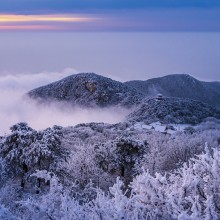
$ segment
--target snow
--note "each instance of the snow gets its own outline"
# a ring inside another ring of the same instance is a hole
[[[175,130],[179,131],[183,131],[186,127],[190,127],[192,125],[188,124],[168,124],[172,126],[173,126]]]
[[[177,133],[176,132],[175,130],[168,129],[167,128],[166,133],[170,135]]]
[[[154,122],[149,125],[152,126],[154,128],[158,125],[162,125],[161,122],[157,121],[158,122]]]
[[[175,130],[167,129],[167,125],[162,125],[161,122],[158,121],[150,124],[144,124],[144,122],[139,122],[134,124],[133,129],[138,130],[154,130],[158,132],[170,134],[170,135],[176,133],[177,130],[181,130],[181,131],[185,129],[183,128],[190,126],[186,124],[187,125],[179,125],[175,124],[174,126],[172,123],[172,127],[173,126]],[[132,129],[130,128],[125,129],[128,131]]]
[[[131,86],[137,89],[142,92],[146,95],[152,97],[156,97],[158,93],[162,93],[165,97],[177,97],[181,98],[197,100],[208,104],[216,108],[220,108],[220,84],[215,82],[208,82],[200,81],[188,75],[184,74],[172,74],[167,76],[150,79],[145,81],[137,80],[125,82],[126,85]]]
[[[220,162],[219,139],[220,124],[219,113],[203,103],[175,98],[165,99],[158,103],[154,99],[149,100],[136,111],[131,114],[130,120],[113,125],[101,123],[82,124],[69,128],[64,128],[57,126],[40,131],[28,127],[27,123],[19,123],[11,127],[11,134],[4,136],[0,142],[0,185],[0,219],[92,219],[96,220],[103,219],[127,220],[160,219],[181,220],[192,219],[220,219],[220,210],[219,206],[220,196]],[[119,103],[125,101],[125,105],[132,106],[136,101],[132,99],[126,105],[126,98],[138,93],[136,91],[93,74],[82,74],[75,77],[83,86],[79,94],[89,93],[90,90],[99,90],[97,97],[107,91],[110,98],[111,91],[120,97]],[[54,84],[52,91],[56,93],[56,85],[67,85],[70,79],[68,78]],[[109,89],[94,88],[96,82],[102,83]],[[204,118],[209,116],[216,117],[211,120],[206,123]],[[189,127],[193,119],[195,124],[202,123],[196,127]],[[43,93],[42,89],[37,89],[34,93]],[[114,97],[113,104],[118,104],[116,97]],[[74,86],[79,85],[78,81],[73,81]],[[81,100],[86,100],[86,94]],[[89,78],[89,84],[85,81]],[[14,184],[10,183],[13,178]],[[47,86],[43,89],[49,90]]]
[[[134,124],[133,127],[128,128],[125,130],[129,131],[133,129],[136,130],[152,130],[166,134],[171,135],[175,134],[178,131],[183,131],[188,127],[193,127],[189,124],[170,124],[162,125],[162,123],[158,121],[150,124],[144,124],[144,122],[139,122]],[[173,129],[168,129],[169,126],[173,127]],[[192,126],[195,128],[198,126]]]
[[[149,125],[142,125],[142,129],[150,130],[153,129],[153,126]]]
[[[0,219],[11,220],[15,219],[14,215],[13,217],[12,215],[6,208],[0,205]]]
[[[142,130],[142,123],[138,123],[134,124],[134,129],[137,130]]]
[[[201,219],[202,220],[211,219],[215,220],[219,219],[219,210],[218,208],[220,195],[219,190],[220,151],[215,148],[213,156],[211,156],[206,146],[206,153],[199,155],[198,159],[189,162],[190,165],[184,164],[183,169],[179,169],[177,175],[170,174],[169,176],[163,175],[159,173],[152,175],[144,171],[140,174],[136,176],[130,185],[132,191],[131,195],[126,195],[123,190],[124,185],[122,180],[118,177],[115,184],[108,189],[111,196],[106,196],[101,190],[97,190],[97,197],[93,199],[91,203],[79,205],[79,203],[66,194],[62,195],[62,186],[58,186],[58,179],[51,177],[54,183],[51,187],[50,192],[46,195],[41,196],[39,200],[33,200],[22,201],[22,204],[26,206],[29,211],[34,214],[36,220],[39,211],[48,215],[50,214],[50,219],[59,219],[54,216],[60,217],[60,219],[92,219],[96,220],[101,219],[113,219],[117,220],[121,219],[130,220],[134,220],[138,219],[142,220],[151,218],[150,219],[191,220]],[[208,181],[202,181],[201,178],[205,174],[213,178]],[[209,166],[212,167],[216,166],[216,170],[209,169]],[[56,208],[54,208],[58,202],[62,204]],[[44,177],[40,174],[44,171],[39,171],[38,176]],[[45,209],[39,209],[40,206],[45,206]],[[33,211],[38,208],[38,212]],[[63,216],[61,217],[61,212]]]
[[[162,101],[156,102],[154,98],[146,99],[140,107],[136,110],[131,113],[126,117],[129,122],[140,121],[144,122],[153,126],[157,125],[156,121],[160,121],[163,124],[188,124],[195,125],[201,123],[205,118],[210,117],[220,118],[220,112],[216,109],[213,108],[207,104],[194,100],[175,98],[169,98],[165,97]]]
[[[156,125],[155,127],[155,131],[162,132],[160,133],[165,133],[167,129],[167,127],[162,125]]]
[[[50,104],[48,103],[59,101],[64,101],[70,104],[75,106],[88,107],[102,107],[119,106],[127,108],[130,108],[142,103],[142,100],[146,97],[143,93],[136,89],[132,87],[126,85],[120,82],[98,75],[94,73],[80,73],[78,74],[71,75],[61,80],[42,87],[36,88],[28,92],[26,95],[32,99],[39,101],[39,103]]]
[[[3,165],[9,163],[10,172],[18,175],[18,182],[24,177],[23,172],[19,174],[12,169],[16,167],[23,169],[19,164],[28,163],[29,167],[28,173],[24,170],[26,178],[41,179],[41,192],[36,195],[35,182],[26,182],[21,194],[22,198],[13,193],[14,188],[19,186],[7,184],[6,189],[2,186],[0,196],[0,219],[24,219],[92,219],[96,220],[103,219],[127,220],[146,219],[168,219],[172,220],[183,219],[219,219],[220,215],[218,208],[220,196],[219,190],[220,180],[219,174],[220,170],[220,154],[217,141],[219,137],[220,121],[216,119],[214,124],[216,128],[202,133],[195,130],[195,133],[179,132],[170,129],[169,125],[163,125],[157,122],[155,129],[159,132],[144,132],[149,128],[153,130],[151,125],[147,124],[143,121],[133,125],[128,123],[111,125],[99,123],[82,124],[71,128],[72,132],[67,135],[67,128],[56,126],[52,129],[48,129],[38,132],[28,127],[26,123],[20,123],[11,127],[12,134],[4,137],[0,144],[4,158],[0,158]],[[57,138],[61,140],[62,136],[71,145],[80,142],[79,146],[70,154],[61,155],[60,141],[54,142]],[[38,152],[38,158],[42,157],[42,153],[46,153],[46,159],[55,154],[54,163],[52,157],[50,164],[39,163],[32,160],[32,156],[36,156]],[[206,124],[202,124],[197,126],[213,128],[213,119]],[[183,129],[189,125],[171,124],[176,128]],[[121,167],[124,167],[124,175],[119,178]],[[142,129],[136,132],[128,132],[131,128]],[[210,145],[205,147],[204,141],[209,141]],[[134,193],[125,193],[128,188]],[[140,171],[143,166],[148,172]],[[168,136],[177,132],[174,138]],[[44,186],[49,179],[50,185]],[[116,128],[115,132],[111,130],[112,126]],[[159,134],[165,131],[167,136]],[[93,142],[84,142],[88,138]],[[12,159],[13,164],[5,158]],[[72,140],[74,134],[77,139]],[[94,192],[96,186],[100,187]],[[20,156],[15,158],[15,154]],[[169,175],[164,174],[169,171]],[[17,140],[14,139],[17,134]],[[200,148],[200,152],[196,151]]]

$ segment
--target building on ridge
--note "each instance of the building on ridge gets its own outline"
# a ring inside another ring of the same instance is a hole
[[[156,100],[158,101],[163,100],[163,97],[161,93],[160,92],[157,96]]]

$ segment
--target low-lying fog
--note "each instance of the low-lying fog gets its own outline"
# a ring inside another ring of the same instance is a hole
[[[45,72],[37,74],[10,75],[0,76],[0,136],[5,133],[9,133],[9,127],[16,123],[21,122],[26,122],[33,128],[37,130],[44,129],[48,127],[52,127],[54,125],[68,126],[72,126],[81,123],[93,122],[97,122],[116,123],[122,120],[129,113],[126,109],[117,110],[109,108],[107,109],[90,109],[74,108],[74,110],[71,106],[60,104],[54,104],[46,107],[38,104],[32,100],[24,100],[23,95],[30,90],[35,88],[61,79],[71,74],[78,73],[72,69],[65,69],[62,73],[54,72]]]

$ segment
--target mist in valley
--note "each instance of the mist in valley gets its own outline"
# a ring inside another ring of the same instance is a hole
[[[54,72],[44,72],[36,74],[26,74],[6,75],[0,76],[0,125],[0,134],[9,133],[9,127],[20,122],[27,122],[29,126],[37,130],[45,129],[54,125],[67,126],[73,126],[80,123],[98,122],[115,123],[122,121],[131,111],[126,109],[113,107],[107,108],[82,108],[63,102],[54,102],[49,105],[40,105],[36,100],[28,99],[25,95],[28,91],[37,87],[42,86],[61,79],[71,74],[77,73],[74,69],[65,69],[62,73]]]

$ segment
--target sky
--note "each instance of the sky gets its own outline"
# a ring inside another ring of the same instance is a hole
[[[63,70],[68,68],[76,70],[76,72],[93,72],[122,82],[136,79],[145,80],[171,74],[188,74],[198,79],[208,81],[220,81],[220,33],[206,32],[127,32],[51,32],[17,32],[13,33],[9,32],[0,33],[0,75],[13,74],[37,74],[43,72],[63,72]]]
[[[54,71],[61,72],[68,67],[79,72],[93,72],[122,81],[137,79],[145,80],[170,74],[179,74],[184,73],[189,74],[199,79],[210,81],[220,81],[219,71],[220,45],[219,35],[220,31],[220,0],[214,0],[61,0],[0,0],[0,75],[30,73],[34,74],[46,71]]]
[[[198,79],[206,81],[220,81],[220,0],[214,0],[18,0],[0,0],[0,125],[0,134],[7,132],[10,125],[22,121],[28,122],[33,128],[40,129],[57,124],[65,126],[74,125],[81,122],[102,121],[113,123],[120,121],[125,115],[125,111],[118,111],[116,116],[114,110],[87,112],[79,108],[73,113],[67,105],[64,115],[57,105],[44,109],[33,102],[23,102],[22,96],[28,91],[37,87],[59,80],[68,75],[83,72],[93,72],[123,82],[131,80],[143,80],[173,74],[188,74]]]
[[[220,31],[220,4],[219,0],[61,0],[4,0],[0,0],[0,31],[11,30],[24,30],[28,31],[33,30],[49,31],[53,30],[60,31],[198,31]]]

